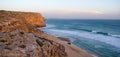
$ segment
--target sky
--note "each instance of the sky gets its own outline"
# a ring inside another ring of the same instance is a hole
[[[38,12],[42,14],[46,19],[120,19],[120,0],[0,0],[0,10],[4,10],[19,11],[34,12]]]

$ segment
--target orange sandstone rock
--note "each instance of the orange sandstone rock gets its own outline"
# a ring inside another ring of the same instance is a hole
[[[42,17],[39,13],[23,12],[6,11],[2,11],[4,10],[0,11],[0,57],[67,57],[67,53],[65,51],[65,47],[62,45],[54,41],[47,39],[43,37],[41,37],[41,31],[36,27],[42,27],[46,26],[44,22],[45,21],[44,17]]]

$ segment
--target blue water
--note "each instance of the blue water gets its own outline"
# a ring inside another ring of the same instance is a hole
[[[95,54],[99,56],[100,57],[120,57],[120,20],[70,20],[60,19],[62,20],[58,19],[60,20],[56,19],[48,19],[47,21],[46,19],[47,27],[43,28],[42,28],[46,33],[58,36],[65,37],[70,39],[72,43],[73,44],[83,49],[87,50],[87,51]]]

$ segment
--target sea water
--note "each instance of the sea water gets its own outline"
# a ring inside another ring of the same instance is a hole
[[[44,30],[46,33],[62,37],[65,37],[70,39],[72,43],[73,44],[83,49],[87,50],[87,51],[95,54],[99,56],[100,57],[120,57],[120,20],[85,20],[71,19],[67,20],[69,19],[48,19],[47,21],[46,19],[47,27],[41,29]]]

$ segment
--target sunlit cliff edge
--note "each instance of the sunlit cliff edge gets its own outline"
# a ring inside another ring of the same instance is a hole
[[[67,41],[62,40],[56,37],[45,33],[41,30],[38,29],[39,26],[39,28],[44,27],[46,26],[44,17],[39,13],[26,12],[22,12],[10,11],[0,10],[0,57],[95,57],[95,55],[93,55],[71,44]]]

